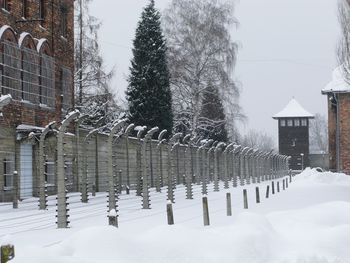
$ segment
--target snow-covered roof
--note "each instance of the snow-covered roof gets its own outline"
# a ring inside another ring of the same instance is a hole
[[[282,118],[295,117],[299,117],[314,118],[314,115],[313,115],[304,109],[298,102],[295,98],[293,98],[282,111],[281,111],[272,117],[275,119]]]
[[[344,78],[344,74],[341,66],[340,66],[335,69],[334,70],[332,74],[332,80],[323,90],[322,88],[322,93],[324,94],[332,92],[342,92],[346,93],[350,92],[350,83],[346,82]]]
[[[34,126],[25,124],[21,124],[17,126],[16,130],[19,131],[23,131],[27,132],[32,131],[42,131],[45,129],[42,127]]]

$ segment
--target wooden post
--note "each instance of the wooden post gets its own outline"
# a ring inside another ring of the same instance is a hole
[[[260,203],[260,198],[259,187],[256,187],[256,203]]]
[[[248,203],[247,194],[247,190],[245,189],[244,188],[243,193],[244,205],[244,209],[248,209]]]
[[[227,209],[227,216],[232,216],[232,212],[231,197],[231,193],[226,193],[226,201],[227,207],[226,205]]]
[[[274,181],[272,181],[272,186],[271,191],[272,189],[272,194],[276,194],[275,193]]]
[[[283,190],[285,190],[285,180],[283,178]]]
[[[288,179],[286,177],[286,188],[288,188]]]
[[[266,193],[266,198],[269,198],[269,190],[270,186],[268,185],[267,184]]]
[[[277,181],[277,192],[280,192],[280,183],[281,182]],[[284,184],[284,181],[283,182]]]
[[[210,225],[209,214],[208,204],[208,200],[206,196],[203,196],[202,200],[203,208],[203,216],[204,226],[208,226]]]
[[[173,210],[172,203],[169,199],[167,205],[167,219],[168,225],[174,225],[174,221]]]
[[[6,263],[10,260],[14,258],[15,254],[14,246],[7,244],[9,245],[5,245],[1,246],[0,251],[1,259],[1,263]]]

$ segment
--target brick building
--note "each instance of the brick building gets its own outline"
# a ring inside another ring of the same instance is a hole
[[[279,146],[279,153],[283,155],[291,156],[290,165],[291,169],[295,170],[299,170],[310,165],[309,154],[309,120],[315,117],[307,111],[293,98],[282,111],[273,116],[274,119],[278,120]]]
[[[21,189],[21,199],[35,194],[36,166],[33,164],[37,154],[37,139],[27,136],[34,132],[40,132],[49,122],[54,121],[60,122],[61,118],[74,107],[73,102],[74,87],[73,82],[74,56],[74,0],[0,0],[0,95],[10,94],[13,99],[11,103],[3,108],[0,119],[0,201],[8,199],[13,189],[13,171],[17,170],[19,174],[19,182]],[[48,167],[47,175],[55,173]]]
[[[329,153],[330,169],[334,171],[341,171],[350,174],[350,84],[345,81],[343,75],[341,67],[338,68],[333,71],[333,80],[322,90],[322,94],[327,95],[328,101],[328,122],[329,144]]]

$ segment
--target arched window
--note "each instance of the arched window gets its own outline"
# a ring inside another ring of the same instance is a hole
[[[1,67],[0,71],[1,75],[1,94],[11,94],[13,98],[19,100],[22,98],[21,77],[21,51],[17,43],[17,40],[14,32],[10,26],[4,26],[0,29],[1,33],[0,37],[1,51]]]
[[[41,104],[50,107],[55,107],[55,80],[54,82],[55,76],[55,65],[53,57],[51,57],[51,52],[47,40],[41,39],[38,44],[38,50],[40,54],[40,67],[39,90],[39,99]]]
[[[65,67],[62,67],[61,71],[61,75],[62,103],[62,109],[65,111],[70,110],[68,109],[72,108],[72,86],[73,84],[72,73],[70,69]]]
[[[40,70],[39,63],[39,55],[36,49],[36,46],[34,40],[29,33],[22,33],[19,41],[22,52],[22,98],[24,101],[28,101],[36,104],[39,103],[39,74]]]

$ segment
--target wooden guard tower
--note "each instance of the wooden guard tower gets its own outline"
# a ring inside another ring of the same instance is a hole
[[[308,166],[309,166],[309,120],[314,118],[314,115],[313,115],[307,111],[293,98],[282,111],[273,116],[273,120],[274,119],[278,120],[279,148],[279,153],[283,155],[291,156],[290,164],[290,168],[294,170],[300,170]]]

